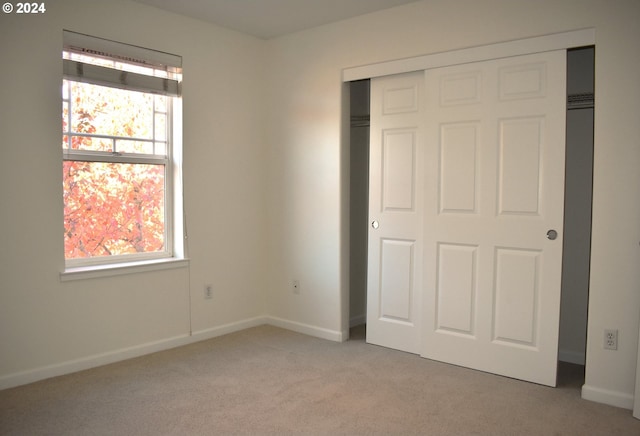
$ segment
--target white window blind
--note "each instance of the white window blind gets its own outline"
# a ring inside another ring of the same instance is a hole
[[[64,44],[63,74],[66,79],[83,82],[115,87],[128,90],[146,92],[170,96],[179,96],[181,90],[179,78],[181,74],[182,60],[180,56],[90,36],[64,30],[63,38]],[[87,59],[104,59],[109,61],[110,65],[100,65],[87,60]]]

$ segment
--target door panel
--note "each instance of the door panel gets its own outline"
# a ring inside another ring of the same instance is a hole
[[[379,318],[392,321],[412,322],[412,278],[415,267],[413,260],[413,251],[416,241],[409,241],[382,239],[380,283],[380,309]]]
[[[382,160],[383,174],[382,178],[383,190],[382,197],[383,211],[412,211],[414,207],[415,195],[414,191],[415,175],[415,163],[416,133],[415,129],[407,130],[401,129],[383,130],[382,151]]]
[[[540,272],[539,266],[541,252],[534,250],[525,250],[497,248],[495,263],[494,321],[493,340],[536,347],[536,325],[539,318],[538,307]]]
[[[448,331],[473,337],[475,325],[474,318],[477,283],[476,282],[477,275],[476,268],[477,247],[469,245],[439,244],[438,249],[437,302],[437,313],[436,328],[441,331]]]
[[[537,117],[531,118],[499,120],[499,173],[498,178],[499,188],[499,214],[539,214],[539,196],[541,188],[541,180],[540,176],[542,140],[541,135],[544,130],[543,120]]]
[[[552,386],[556,383],[561,268],[564,183],[566,52],[558,51],[428,70],[425,74],[425,133],[426,137],[424,239],[424,283],[421,356],[433,359]],[[557,230],[557,240],[546,239],[549,228]]]
[[[424,72],[374,79],[371,82],[370,179],[369,211],[370,223],[376,222],[376,226],[369,225],[367,303],[367,342],[418,354],[420,350],[420,338],[419,323],[421,311],[420,301],[423,245],[422,241],[424,140],[422,122],[423,109],[421,100],[424,87]]]

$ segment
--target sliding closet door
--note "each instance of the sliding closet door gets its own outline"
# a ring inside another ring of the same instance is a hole
[[[424,111],[423,106],[424,76],[422,72],[371,79],[370,173],[367,303],[367,342],[417,354],[420,350],[420,321],[422,284],[423,246],[422,242],[424,185],[423,163],[424,159]]]
[[[484,371],[553,386],[556,380],[563,232],[566,90],[566,51],[558,51],[426,70],[425,131],[427,136],[424,225],[422,356]]]

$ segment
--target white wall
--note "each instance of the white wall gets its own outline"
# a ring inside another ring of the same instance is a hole
[[[640,170],[640,124],[637,119],[640,108],[638,73],[640,69],[640,3],[634,0],[542,0],[533,2],[528,0],[427,0],[275,39],[268,42],[268,137],[270,149],[270,285],[268,299],[269,312],[280,317],[338,332],[344,331],[348,316],[340,316],[347,291],[342,278],[348,264],[343,244],[348,244],[348,226],[342,226],[346,212],[344,198],[348,196],[342,165],[347,165],[340,140],[343,103],[341,80],[342,68],[590,27],[596,28],[596,86],[594,200],[593,238],[585,397],[631,408],[634,385],[640,302]],[[601,349],[603,328],[619,328],[619,350],[614,352]],[[303,292],[294,296],[287,283],[294,277],[301,281]]]
[[[0,73],[0,124],[2,157],[0,161],[0,238],[2,249],[0,264],[0,387],[181,343],[188,338],[190,328],[204,336],[216,333],[216,328],[246,321],[264,315],[266,239],[265,210],[266,151],[263,145],[263,83],[261,77],[264,41],[127,1],[55,1],[46,2],[47,12],[41,15],[0,14],[0,52],[4,63]],[[184,67],[184,184],[188,219],[190,268],[61,283],[59,277],[64,265],[62,233],[61,123],[62,29],[66,29],[182,55]],[[203,299],[203,284],[214,284],[214,299]]]

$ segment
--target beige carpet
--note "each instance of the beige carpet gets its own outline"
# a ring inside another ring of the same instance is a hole
[[[640,435],[640,422],[632,417],[630,411],[582,400],[580,396],[581,367],[562,364],[559,387],[554,389],[435,362],[413,355],[365,344],[362,329],[354,332],[355,339],[341,344],[310,337],[270,326],[262,326],[180,348],[0,392],[0,435],[275,435],[292,434],[339,435]]]

